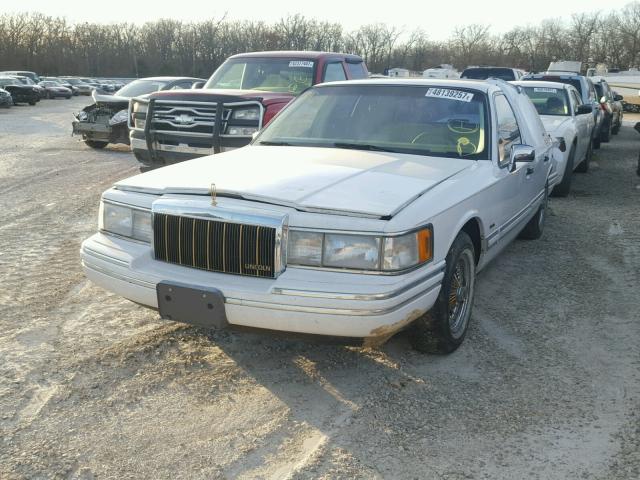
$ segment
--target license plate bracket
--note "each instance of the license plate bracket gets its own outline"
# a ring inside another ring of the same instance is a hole
[[[159,282],[156,287],[159,313],[162,318],[204,327],[220,329],[228,326],[223,295],[221,291],[212,287],[202,287],[172,282]]]

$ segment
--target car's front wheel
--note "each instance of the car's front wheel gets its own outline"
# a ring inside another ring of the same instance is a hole
[[[413,348],[423,353],[430,353],[443,354],[450,353],[457,349],[463,341],[467,331],[471,314],[475,288],[475,278],[476,270],[474,245],[468,234],[463,231],[458,234],[451,247],[446,257],[446,265],[440,291],[434,306],[426,313],[415,321],[409,330],[409,340]]]
[[[569,194],[571,186],[574,163],[575,151],[575,145],[572,145],[568,158],[564,173],[561,182],[555,186],[552,192],[553,196],[565,197]]]

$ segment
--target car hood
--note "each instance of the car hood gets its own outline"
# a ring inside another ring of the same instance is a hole
[[[209,195],[211,184],[215,184],[217,196],[231,196],[256,201],[288,206],[304,211],[321,212],[377,218],[390,218],[411,202],[445,180],[474,165],[475,161],[450,158],[430,157],[406,154],[312,147],[250,146],[218,155],[204,157],[148,172],[121,181],[114,185],[117,189],[156,194],[194,194]]]
[[[555,131],[560,130],[572,122],[572,117],[566,116],[545,115],[541,115],[540,117],[547,132],[551,134]]]

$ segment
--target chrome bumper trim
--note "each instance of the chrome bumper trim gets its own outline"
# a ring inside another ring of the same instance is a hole
[[[388,292],[374,294],[356,293],[328,292],[303,290],[299,289],[274,288],[271,293],[280,295],[306,297],[311,298],[366,301],[383,300],[395,297],[420,285],[433,279],[444,272],[445,268],[443,267],[435,271],[430,273],[409,283],[398,289]]]

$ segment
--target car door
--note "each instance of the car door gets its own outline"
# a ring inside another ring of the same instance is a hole
[[[523,225],[523,221],[527,216],[527,208],[533,189],[531,185],[530,178],[535,171],[535,164],[517,163],[515,170],[511,171],[510,166],[510,156],[512,147],[522,144],[521,132],[516,115],[508,100],[504,94],[498,93],[493,96],[496,121],[496,131],[494,135],[497,147],[499,184],[501,207],[501,215],[499,229],[499,242],[504,245],[515,237]]]
[[[593,116],[588,114],[577,115],[577,108],[583,104],[581,99],[577,92],[573,89],[569,89],[569,94],[572,106],[572,113],[574,122],[576,126],[577,136],[576,155],[575,153],[574,167],[584,158],[591,140],[591,132],[593,128]]]

